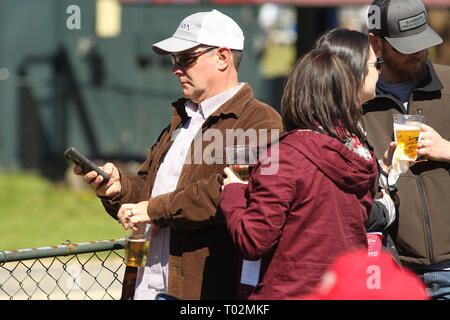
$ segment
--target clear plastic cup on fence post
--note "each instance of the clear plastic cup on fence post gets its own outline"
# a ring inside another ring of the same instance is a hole
[[[254,145],[233,145],[225,147],[226,155],[226,161],[228,165],[239,178],[244,181],[248,181],[249,177],[249,165],[256,164],[258,157],[258,146]]]
[[[145,230],[134,231],[130,228],[125,231],[125,265],[133,267],[144,267],[146,264],[150,241],[149,233],[146,233]]]

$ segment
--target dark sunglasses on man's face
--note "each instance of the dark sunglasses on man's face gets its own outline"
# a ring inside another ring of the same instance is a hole
[[[202,54],[212,50],[216,48],[217,47],[207,47],[205,49],[189,53],[185,53],[174,55],[176,54],[171,54],[171,60],[173,65],[177,64],[178,65],[183,68],[187,68],[197,61],[196,60],[200,57],[201,53]]]

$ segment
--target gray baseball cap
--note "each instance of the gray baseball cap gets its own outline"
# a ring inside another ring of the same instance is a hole
[[[369,10],[369,31],[385,39],[394,48],[401,53],[406,54],[411,54],[441,44],[444,40],[428,25],[426,8],[421,0],[374,0]]]

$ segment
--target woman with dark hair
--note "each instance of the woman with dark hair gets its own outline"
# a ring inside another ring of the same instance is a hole
[[[335,54],[348,65],[356,80],[356,91],[362,94],[361,100],[363,103],[375,97],[371,87],[365,89],[363,80],[368,74],[370,70],[366,66],[368,59],[374,60],[375,54],[371,48],[368,35],[362,33],[357,31],[343,28],[337,28],[327,32],[319,38],[315,43],[314,48],[327,49]],[[393,241],[389,234],[389,230],[395,219],[396,215],[394,203],[388,192],[394,190],[393,185],[389,188],[387,184],[387,177],[396,143],[392,142],[388,149],[384,158],[379,161],[380,166],[379,187],[380,192],[377,195],[367,221],[364,223],[368,232],[381,232],[383,236],[382,242],[384,249],[388,250],[399,264],[399,257]],[[380,74],[383,61],[376,57],[376,67]],[[361,124],[360,130],[364,133],[364,142],[373,150],[370,146],[370,141],[366,140],[364,131]]]
[[[370,45],[369,36],[358,31],[342,28],[337,28],[328,31],[316,40],[313,49],[327,49],[337,55],[349,68],[355,78],[355,83],[356,89],[355,91],[359,93],[361,102],[365,102],[375,97],[375,92],[374,88],[370,86],[364,87],[365,83],[364,79],[368,76],[378,78],[377,73],[373,72],[370,75],[370,71],[381,71],[383,61],[377,58]],[[373,63],[375,70],[367,67],[367,63]]]
[[[363,142],[364,137],[358,126],[361,115],[361,105],[366,96],[364,92],[374,91],[378,74],[373,66],[377,58],[368,54],[363,68],[368,70],[365,78],[356,80],[348,65],[329,49],[312,50],[296,63],[287,80],[281,102],[281,112],[286,132],[277,143],[272,144],[252,169],[248,184],[244,184],[227,168],[220,204],[227,221],[228,230],[243,258],[249,260],[261,260],[259,283],[254,288],[248,299],[294,299],[312,291],[335,258],[342,253],[367,247],[366,232],[364,225],[373,202],[377,180],[377,162]],[[277,171],[267,169],[276,167]]]

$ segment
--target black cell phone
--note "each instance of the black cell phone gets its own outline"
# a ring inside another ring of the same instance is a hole
[[[78,165],[82,168],[84,173],[87,173],[93,170],[103,177],[103,181],[102,184],[108,182],[110,178],[111,177],[107,174],[97,166],[90,160],[85,156],[78,151],[73,147],[69,147],[64,153],[65,157],[69,159],[70,161],[76,165]]]

